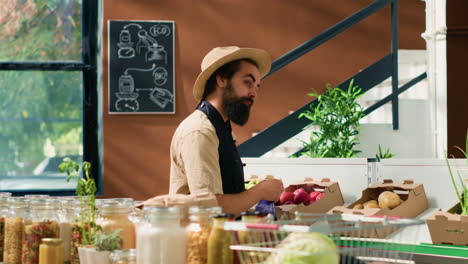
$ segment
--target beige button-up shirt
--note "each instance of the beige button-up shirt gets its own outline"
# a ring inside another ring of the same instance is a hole
[[[176,130],[172,139],[170,151],[171,162],[170,173],[170,194],[195,194],[205,192],[210,192],[216,194],[223,194],[222,179],[219,164],[219,155],[218,151],[219,141],[215,128],[211,123],[206,114],[199,110],[196,110],[184,120],[183,120]]]

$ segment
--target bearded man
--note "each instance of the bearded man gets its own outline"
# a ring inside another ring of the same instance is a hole
[[[277,201],[283,191],[283,185],[280,180],[270,179],[261,182],[249,190],[245,190],[243,166],[232,135],[231,122],[242,126],[248,121],[250,112],[260,87],[261,78],[269,72],[271,65],[271,57],[266,51],[252,48],[242,48],[232,46],[214,48],[204,58],[201,65],[201,71],[194,85],[193,90],[194,97],[199,103],[195,111],[180,123],[174,134],[171,144],[170,194],[195,194],[207,192],[215,194],[218,203],[225,213],[232,213],[237,215],[249,209],[261,200]]]

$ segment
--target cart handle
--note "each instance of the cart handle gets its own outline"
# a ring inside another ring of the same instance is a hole
[[[263,229],[274,230],[278,230],[280,226],[279,224],[275,224],[261,223],[247,223],[245,226],[250,229]]]

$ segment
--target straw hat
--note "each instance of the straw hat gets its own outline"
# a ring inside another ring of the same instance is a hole
[[[270,71],[271,65],[271,56],[265,51],[260,49],[248,48],[240,48],[236,46],[230,46],[228,47],[218,47],[211,50],[204,58],[201,64],[201,71],[194,85],[193,90],[194,97],[197,101],[201,101],[205,88],[206,82],[216,70],[225,64],[235,60],[248,58],[251,59],[257,63],[261,77],[263,77]]]

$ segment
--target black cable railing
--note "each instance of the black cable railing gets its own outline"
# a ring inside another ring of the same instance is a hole
[[[271,70],[265,77],[267,77],[282,68],[361,21],[390,4],[391,6],[391,23],[392,27],[391,32],[391,53],[372,65],[341,84],[337,86],[346,92],[349,82],[353,79],[362,89],[362,93],[366,92],[389,77],[392,77],[392,94],[368,109],[372,111],[392,100],[393,129],[398,129],[399,125],[398,98],[399,94],[413,85],[426,77],[425,72],[398,90],[398,21],[397,4],[398,0],[377,0],[354,14],[333,26],[274,61]],[[273,149],[292,137],[301,132],[303,128],[309,125],[309,121],[298,118],[299,114],[310,108],[310,105],[316,105],[318,101],[314,100],[262,131],[239,146],[239,150],[241,157],[258,157]]]

